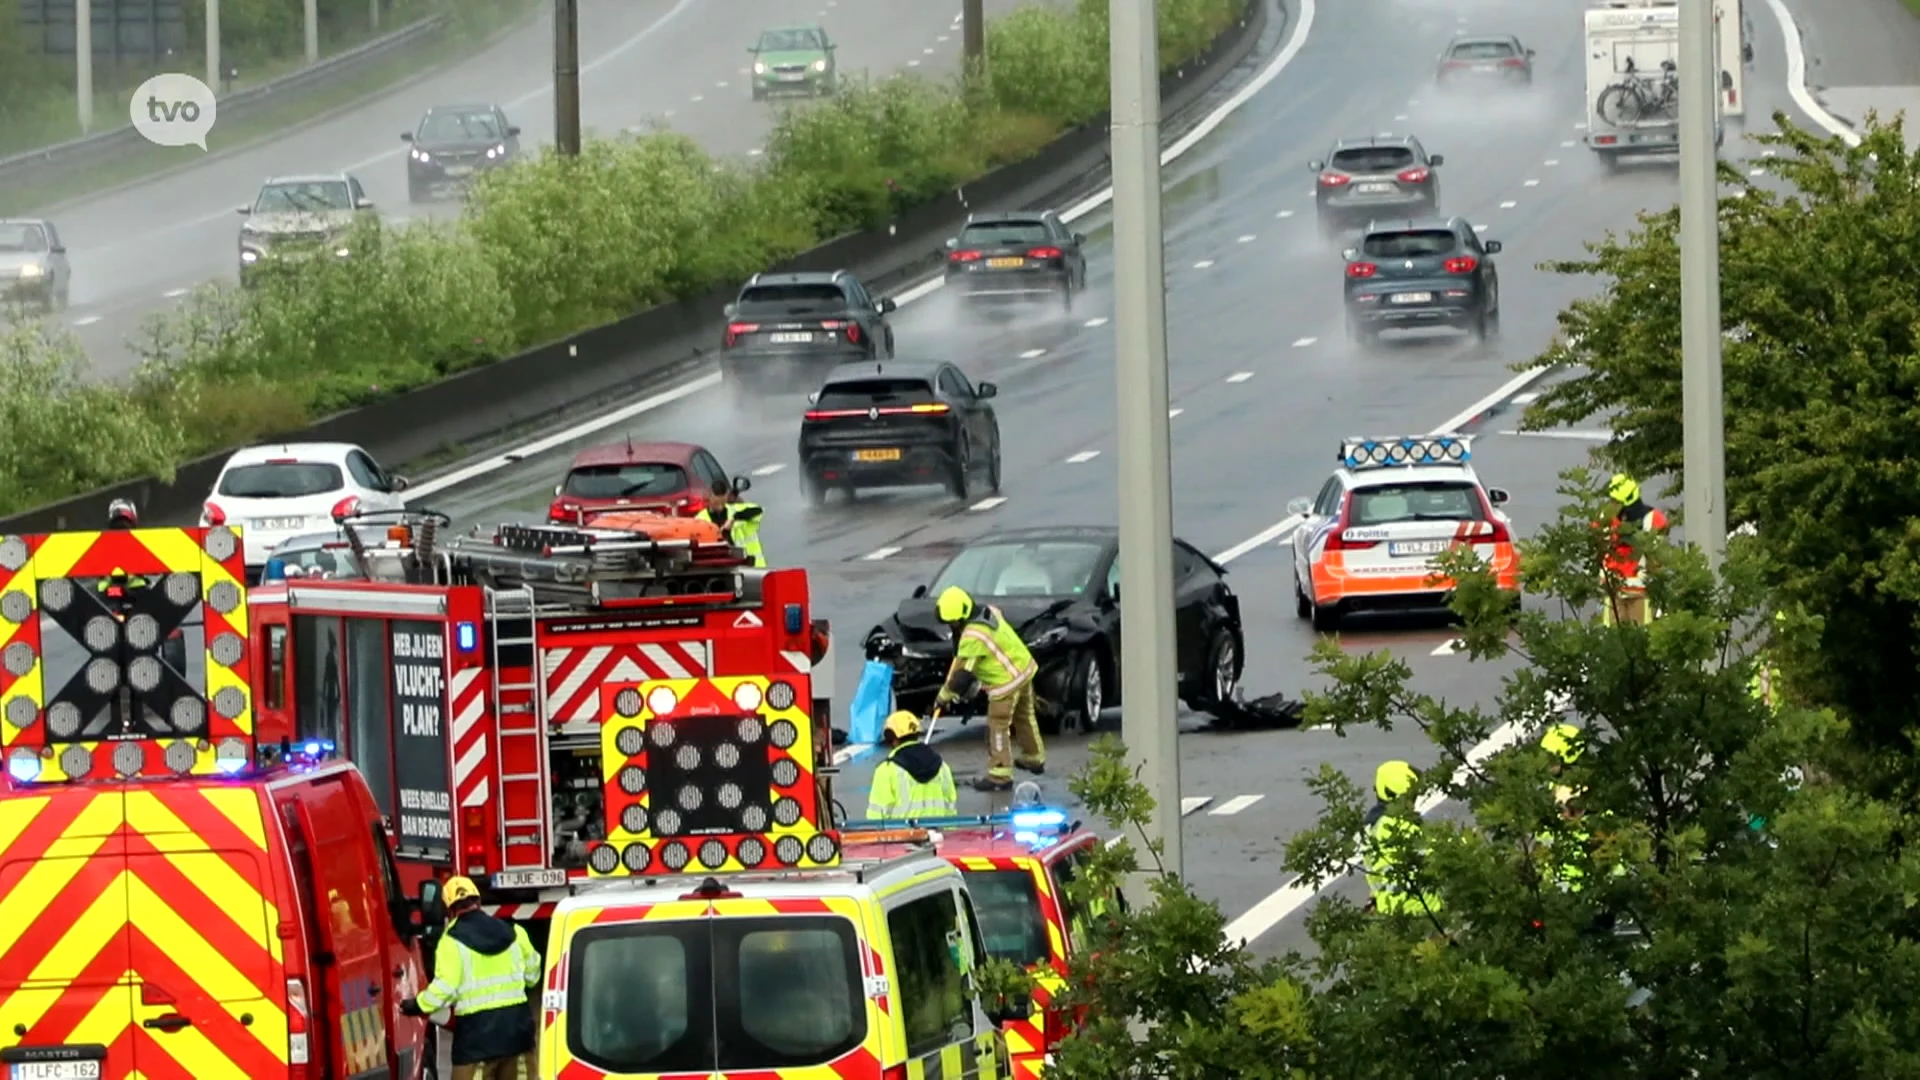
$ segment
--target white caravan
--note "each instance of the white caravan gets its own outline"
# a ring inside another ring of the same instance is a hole
[[[1675,0],[1607,0],[1585,12],[1587,145],[1612,166],[1622,154],[1670,153],[1678,150],[1678,110],[1679,10]],[[1732,10],[1734,28],[1739,26],[1738,0],[1717,0],[1715,53],[1725,65],[1730,53],[1733,65],[1720,71],[1719,117],[1744,112],[1740,33],[1718,34],[1720,7]],[[1721,122],[1716,121],[1716,146],[1722,135]]]

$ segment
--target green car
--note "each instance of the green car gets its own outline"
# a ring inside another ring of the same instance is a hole
[[[804,94],[810,96],[832,94],[836,83],[835,47],[822,27],[812,25],[763,31],[756,44],[747,50],[753,55],[752,93],[755,101],[777,94]]]

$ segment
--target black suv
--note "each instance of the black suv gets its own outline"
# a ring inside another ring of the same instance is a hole
[[[425,201],[447,191],[462,191],[477,174],[505,165],[519,155],[519,128],[510,124],[503,109],[497,105],[453,105],[433,107],[423,116],[416,131],[403,133],[400,138],[411,145],[407,163],[409,198],[413,202]]]
[[[960,234],[947,242],[946,285],[965,299],[1019,302],[1039,298],[1057,298],[1065,309],[1071,310],[1075,294],[1086,287],[1086,260],[1083,252],[1084,236],[1071,231],[1054,211],[970,215]]]
[[[830,489],[843,489],[851,499],[859,489],[940,484],[962,501],[971,496],[975,475],[983,472],[987,490],[997,493],[1001,485],[1001,441],[995,413],[989,401],[998,394],[994,383],[973,384],[951,363],[906,361],[849,364],[835,369],[811,399],[799,433],[802,488],[810,505],[821,505]]]
[[[815,384],[822,367],[861,360],[891,359],[894,352],[893,334],[887,316],[897,308],[892,298],[873,298],[857,278],[845,270],[754,275],[724,312],[729,321],[723,336],[720,362],[723,376],[730,386],[797,389]]]
[[[1440,206],[1437,170],[1444,162],[1443,155],[1429,155],[1419,140],[1411,136],[1390,136],[1336,141],[1325,160],[1310,162],[1310,169],[1318,174],[1316,205],[1322,234],[1333,236],[1349,225],[1383,217],[1403,217],[1435,214]]]
[[[1499,311],[1498,271],[1491,257],[1503,249],[1499,241],[1482,241],[1467,220],[1456,217],[1408,220],[1392,224],[1373,223],[1361,239],[1359,248],[1346,250],[1345,305],[1349,337],[1366,344],[1374,343],[1382,330],[1440,326],[1464,329],[1483,341],[1497,326]]]

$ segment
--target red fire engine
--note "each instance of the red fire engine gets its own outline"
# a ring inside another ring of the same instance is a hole
[[[812,618],[804,569],[754,569],[735,546],[689,539],[656,540],[632,531],[552,525],[507,525],[446,539],[444,516],[415,515],[390,528],[383,543],[365,526],[342,528],[359,580],[298,578],[251,591],[260,738],[334,742],[359,766],[393,824],[408,890],[430,877],[461,873],[479,882],[490,910],[525,922],[539,942],[553,906],[587,878],[621,874],[622,808],[621,785],[634,782],[622,763],[603,754],[602,686],[664,680],[751,680],[729,691],[746,714],[759,704],[809,717],[813,796],[828,806],[831,742],[823,711],[813,707],[811,672],[825,650]]]

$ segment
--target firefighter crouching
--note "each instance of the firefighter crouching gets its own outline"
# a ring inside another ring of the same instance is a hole
[[[537,1075],[535,1022],[528,995],[542,977],[541,962],[524,929],[479,910],[480,898],[476,884],[464,876],[449,878],[442,893],[450,922],[436,944],[431,983],[416,997],[401,1001],[403,1015],[421,1017],[451,1007],[454,1018],[451,1054],[454,1080],[475,1080],[484,1066],[488,1079],[518,1076],[522,1065],[529,1080]]]
[[[712,496],[707,506],[696,516],[697,520],[709,522],[719,528],[731,544],[741,549],[755,568],[765,568],[767,564],[759,535],[763,512],[762,507],[745,499],[730,485],[724,481],[715,481],[712,488]]]
[[[976,681],[988,697],[989,757],[987,774],[972,783],[976,791],[1001,792],[1012,790],[1013,767],[1038,775],[1045,772],[1045,751],[1036,722],[1034,681],[1038,668],[1024,642],[998,609],[990,605],[978,609],[967,591],[956,586],[945,589],[936,600],[938,619],[959,631],[952,665],[936,701],[942,706],[960,701],[966,695],[962,684]],[[1018,739],[1020,753],[1017,761],[1012,752],[1011,739]]]
[[[901,710],[890,715],[884,723],[883,740],[890,749],[887,758],[875,768],[869,796],[867,817],[876,820],[915,820],[958,815],[957,791],[952,771],[935,749],[921,741],[922,731],[919,719],[912,712]]]
[[[1608,525],[1610,548],[1606,560],[1606,575],[1610,593],[1603,607],[1602,621],[1610,626],[1614,621],[1648,623],[1653,615],[1647,601],[1643,559],[1635,549],[1634,538],[1638,532],[1664,533],[1670,526],[1668,514],[1644,502],[1639,483],[1625,473],[1615,473],[1610,480],[1606,493],[1615,510]]]
[[[1390,804],[1408,793],[1417,781],[1417,773],[1407,761],[1396,760],[1382,763],[1376,770],[1374,786],[1377,801],[1366,814],[1363,867],[1375,911],[1387,914],[1423,915],[1439,911],[1443,904],[1437,895],[1410,892],[1391,878],[1409,843],[1416,843],[1421,830],[1421,824],[1390,813]]]

